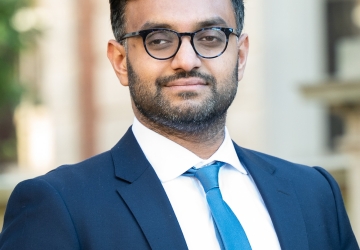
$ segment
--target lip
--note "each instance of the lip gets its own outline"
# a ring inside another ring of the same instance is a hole
[[[181,78],[183,79],[178,79],[174,81],[172,81],[164,85],[164,87],[189,87],[204,86],[208,84],[203,80],[199,78]]]

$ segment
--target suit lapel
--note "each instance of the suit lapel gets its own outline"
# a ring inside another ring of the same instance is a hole
[[[307,234],[302,212],[294,188],[289,180],[279,177],[276,167],[258,156],[252,151],[241,148],[234,143],[236,151],[240,160],[243,165],[250,173],[263,199],[271,218],[280,243],[282,249],[303,250],[309,249]]]
[[[147,161],[130,128],[121,140],[111,151],[114,162],[115,170],[115,175],[120,179],[117,191],[130,209],[148,241],[151,249],[187,249],[186,243],[175,215],[165,192],[155,172],[148,161]],[[253,152],[242,148],[234,144],[239,158],[244,167],[248,169],[265,203],[270,215],[282,249],[303,250],[309,249],[305,225],[301,209],[295,192],[290,181],[278,175],[276,167],[263,159]]]
[[[152,167],[145,157],[130,128],[120,141],[111,151],[114,162],[115,170],[115,175],[121,180],[117,190],[121,197],[125,202],[133,214],[147,239],[152,249],[187,249],[186,243],[175,215],[161,183]]]

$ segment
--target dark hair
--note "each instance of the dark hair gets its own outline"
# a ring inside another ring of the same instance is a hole
[[[127,2],[132,0],[109,0],[110,6],[110,18],[113,32],[116,40],[119,41],[121,37],[125,34],[125,11]],[[231,0],[233,6],[236,19],[236,25],[237,25],[236,29],[239,34],[240,34],[243,28],[244,20],[244,5],[243,0]]]

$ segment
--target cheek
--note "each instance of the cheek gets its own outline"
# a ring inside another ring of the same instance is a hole
[[[226,80],[229,80],[229,77],[233,77],[232,76],[237,65],[237,58],[233,57],[235,56],[229,57],[225,57],[225,55],[223,55],[219,57],[219,63],[213,64],[217,66],[211,68],[213,69],[212,72],[213,76],[217,79],[218,83],[220,84]],[[223,56],[224,56],[224,58],[220,58]],[[211,59],[209,60],[213,60],[215,59]]]
[[[166,61],[162,61],[154,59],[151,57],[145,52],[141,53],[129,53],[129,59],[134,70],[138,75],[141,79],[142,81],[152,85],[155,87],[155,83],[156,79],[163,76],[167,74],[167,72],[169,69],[168,62]],[[169,75],[172,72],[168,72]]]
[[[130,52],[130,50],[128,54],[129,61],[130,61],[133,68],[133,69],[141,79],[143,81],[149,81],[154,75],[156,71],[154,63],[148,62],[150,61],[148,57],[150,57],[145,53],[137,53],[134,51]]]
[[[134,39],[134,41],[128,40],[128,45],[127,56],[129,60],[133,66],[134,70],[139,73],[145,68],[150,68],[152,65],[152,59],[147,53],[145,49],[143,44],[142,39]]]

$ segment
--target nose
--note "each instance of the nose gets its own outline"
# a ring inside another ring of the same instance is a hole
[[[174,70],[178,70],[181,69],[187,72],[191,71],[192,70],[201,66],[201,60],[199,56],[196,53],[194,49],[191,44],[191,40],[190,36],[183,36],[182,39],[181,45],[178,51],[174,57],[173,57],[171,62],[171,66]]]

